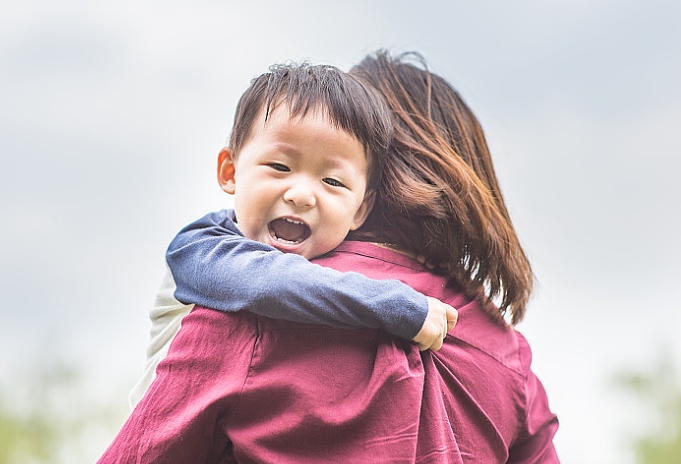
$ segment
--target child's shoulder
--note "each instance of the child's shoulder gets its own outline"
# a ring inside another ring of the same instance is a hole
[[[203,216],[199,219],[189,224],[185,229],[190,229],[212,227],[220,227],[238,231],[236,224],[236,217],[233,209],[223,209],[217,211],[211,212]]]

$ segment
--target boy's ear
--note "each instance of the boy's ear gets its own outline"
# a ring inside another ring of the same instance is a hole
[[[235,168],[234,164],[233,153],[231,149],[225,146],[219,153],[218,158],[217,175],[219,184],[223,191],[229,194],[235,194]]]
[[[355,230],[359,228],[365,221],[373,208],[375,201],[375,192],[371,191],[366,194],[363,201],[355,215],[355,216],[351,225],[350,230]]]

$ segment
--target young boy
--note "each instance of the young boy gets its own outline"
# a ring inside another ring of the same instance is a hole
[[[390,116],[379,96],[358,81],[334,67],[303,65],[273,66],[270,71],[255,79],[238,104],[229,145],[218,155],[218,180],[223,190],[234,196],[235,210],[212,213],[184,229],[183,239],[175,238],[166,257],[173,272],[166,279],[151,313],[152,327],[146,372],[130,396],[134,405],[142,396],[153,379],[156,366],[165,355],[182,319],[191,309],[190,303],[230,312],[244,309],[271,318],[344,327],[380,328],[399,337],[412,340],[422,349],[439,348],[444,337],[456,322],[456,310],[434,298],[428,298],[396,280],[376,281],[355,273],[343,273],[312,264],[308,260],[328,253],[340,244],[349,232],[360,227],[371,210],[391,136]],[[211,274],[210,253],[216,247],[229,254],[232,267],[230,274],[220,276],[221,288],[195,287],[197,282],[210,282],[205,276]],[[205,251],[204,264],[190,268],[184,265],[183,253],[196,253],[197,248]],[[187,239],[193,230],[198,233],[217,224],[221,233],[197,242]],[[230,299],[224,302],[224,289],[230,289]]]

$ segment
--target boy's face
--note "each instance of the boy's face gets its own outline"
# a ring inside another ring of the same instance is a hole
[[[368,162],[363,146],[356,138],[332,125],[325,116],[312,112],[303,117],[290,118],[287,107],[282,105],[269,115],[268,121],[263,125],[264,112],[255,120],[249,137],[237,155],[225,148],[219,155],[218,177],[224,191],[235,195],[235,211],[240,229],[247,238],[268,244],[284,252],[298,254],[310,259],[330,251],[343,241],[349,231],[357,229],[365,220],[373,205],[373,195],[366,197]]]

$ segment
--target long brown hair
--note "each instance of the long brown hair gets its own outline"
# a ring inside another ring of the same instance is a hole
[[[384,50],[367,57],[349,72],[379,90],[392,111],[395,129],[393,143],[385,166],[374,209],[365,224],[352,238],[369,239],[391,243],[398,248],[421,257],[438,272],[452,278],[470,295],[484,295],[486,309],[490,316],[501,323],[506,315],[512,324],[518,323],[523,317],[533,284],[533,276],[530,264],[518,240],[500,190],[483,131],[476,117],[456,91],[442,78],[428,71],[423,58],[415,52],[392,57]]]

